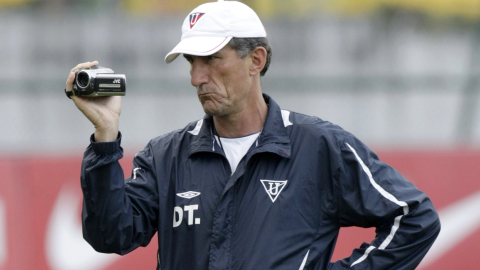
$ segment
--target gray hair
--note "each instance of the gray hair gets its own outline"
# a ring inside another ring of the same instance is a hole
[[[268,69],[271,61],[272,53],[272,49],[267,38],[262,37],[258,38],[235,38],[235,37],[230,40],[229,45],[234,49],[235,49],[237,54],[239,58],[243,59],[251,52],[258,47],[262,47],[266,49],[267,53],[267,57],[265,65],[260,74],[262,76],[264,76]]]

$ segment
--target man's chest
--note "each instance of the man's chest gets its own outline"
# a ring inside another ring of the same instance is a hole
[[[260,152],[256,149],[248,153],[239,163],[236,171],[232,174],[230,164],[224,156],[218,153],[203,152],[176,159],[167,166],[158,167],[157,173],[159,201],[159,246],[165,263],[177,269],[231,269],[275,269],[274,265],[294,265],[298,268],[311,244],[318,236],[327,239],[326,245],[330,245],[335,237],[335,223],[331,209],[334,202],[334,183],[327,160],[311,147],[283,156],[281,152],[275,153],[270,150],[280,149],[275,146]],[[182,254],[189,254],[195,258],[187,262],[179,259]],[[271,253],[283,253],[283,256],[272,255]]]
[[[333,199],[333,189],[328,173],[313,165],[303,161],[284,158],[274,154],[267,153],[253,156],[247,162],[241,161],[234,175],[230,175],[229,165],[225,158],[218,156],[207,158],[199,155],[176,165],[165,178],[169,184],[160,184],[160,213],[163,218],[162,226],[170,226],[168,232],[175,243],[204,243],[191,248],[192,253],[201,249],[212,252],[216,250],[225,256],[230,251],[240,248],[238,254],[245,253],[245,257],[251,257],[259,250],[265,250],[286,245],[291,237],[300,236],[303,240],[298,243],[308,243],[315,233],[323,217],[322,212]],[[297,249],[301,250],[305,248],[301,244]],[[239,247],[250,247],[247,251]]]

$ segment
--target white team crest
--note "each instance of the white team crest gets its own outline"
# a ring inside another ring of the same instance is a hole
[[[186,191],[188,192],[181,193],[177,193],[176,195],[183,198],[190,199],[194,197],[198,196],[202,193],[193,191]]]
[[[267,193],[272,201],[273,203],[277,199],[279,195],[286,185],[288,181],[288,180],[281,181],[273,180],[260,180],[262,183]]]

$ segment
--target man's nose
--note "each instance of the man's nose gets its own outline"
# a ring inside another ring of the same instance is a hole
[[[191,77],[191,84],[196,87],[200,86],[201,84],[208,83],[208,68],[205,63],[202,62],[201,59],[194,59],[192,62],[190,71]]]

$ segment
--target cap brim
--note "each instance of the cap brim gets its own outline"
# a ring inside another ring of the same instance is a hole
[[[180,41],[180,42],[171,52],[166,55],[165,60],[166,63],[170,63],[176,59],[181,53],[199,56],[205,56],[213,54],[220,50],[227,44],[228,44],[232,37],[193,37],[189,38],[186,38]]]

